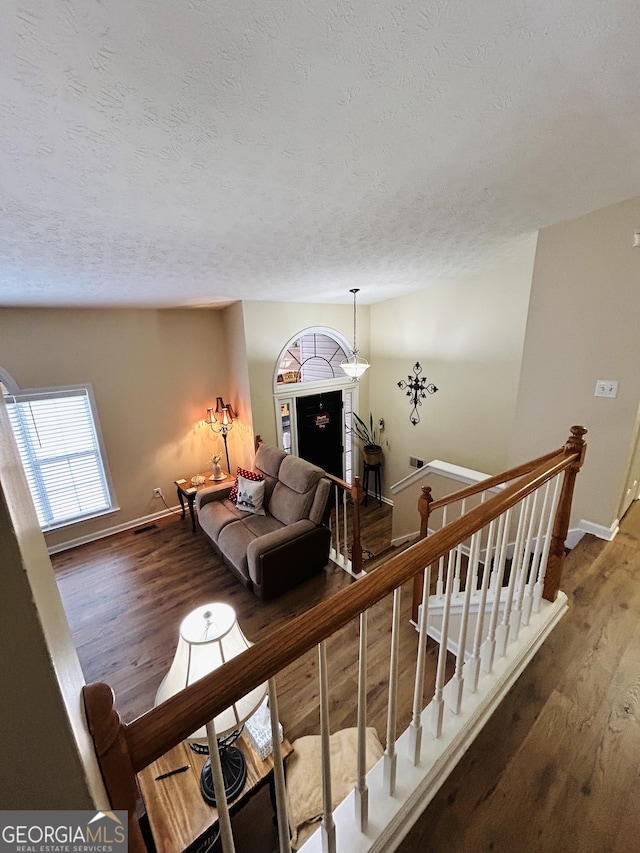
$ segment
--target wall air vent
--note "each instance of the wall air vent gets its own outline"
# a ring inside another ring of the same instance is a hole
[[[409,463],[410,467],[417,469],[424,467],[424,460],[410,455]]]

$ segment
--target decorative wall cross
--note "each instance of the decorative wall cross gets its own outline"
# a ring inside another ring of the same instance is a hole
[[[403,379],[397,383],[399,388],[406,390],[406,395],[410,397],[413,408],[409,419],[414,426],[420,422],[420,417],[418,413],[418,406],[422,406],[422,399],[426,398],[427,393],[433,394],[439,390],[433,383],[427,383],[427,378],[419,376],[422,372],[422,367],[418,361],[413,367],[414,376],[408,376],[406,383]]]

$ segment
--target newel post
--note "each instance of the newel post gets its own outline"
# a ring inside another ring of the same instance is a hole
[[[422,486],[421,494],[418,501],[418,509],[420,516],[420,532],[419,539],[421,540],[427,537],[428,533],[428,525],[433,498],[431,494],[431,486]],[[422,599],[422,594],[423,584],[422,573],[414,575],[413,582],[412,621],[417,624],[418,616],[418,609]]]
[[[107,684],[98,683],[84,686],[82,691],[88,728],[94,742],[94,747],[111,807],[115,810],[128,810],[128,853],[147,853],[147,849],[141,832],[136,813],[137,801],[139,796],[135,771],[132,765],[126,741],[125,726],[115,708],[113,691]]]
[[[543,588],[543,598],[550,601],[555,601],[560,586],[565,555],[565,544],[569,528],[571,509],[576,477],[583,464],[586,451],[586,443],[584,439],[587,430],[581,426],[572,426],[571,435],[565,445],[565,455],[575,455],[576,459],[565,469],[563,483],[554,521],[553,530]]]

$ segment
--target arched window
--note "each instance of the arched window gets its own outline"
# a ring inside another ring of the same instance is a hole
[[[344,374],[339,365],[347,356],[343,343],[335,337],[333,333],[325,329],[310,329],[303,332],[293,340],[289,342],[281,354],[277,368],[276,377],[276,385],[318,381],[342,378]]]

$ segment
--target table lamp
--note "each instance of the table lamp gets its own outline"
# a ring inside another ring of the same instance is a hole
[[[161,703],[247,649],[250,645],[240,629],[233,608],[223,603],[211,603],[202,606],[191,612],[181,623],[177,649],[171,666],[157,691],[155,705]],[[232,744],[239,737],[244,722],[255,713],[266,695],[267,687],[266,681],[238,700],[214,719],[227,800],[231,800],[241,792],[246,780],[246,763],[242,752]],[[201,773],[201,789],[203,797],[210,805],[216,805],[210,761],[208,758]],[[207,733],[204,726],[186,738],[188,742],[202,752],[206,750]]]

